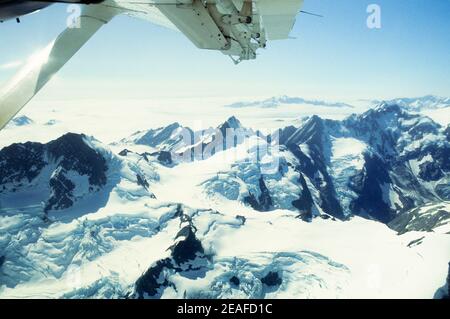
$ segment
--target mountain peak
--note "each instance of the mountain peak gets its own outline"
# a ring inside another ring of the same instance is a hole
[[[24,115],[16,117],[12,120],[10,125],[21,126],[29,125],[34,123],[34,121],[30,118],[27,116]]]
[[[177,122],[173,122],[175,123],[172,123],[166,126],[166,129],[176,129],[182,126]]]
[[[395,103],[391,103],[384,101],[382,102],[373,109],[378,113],[394,113],[398,114],[402,112],[402,111],[401,107],[397,104]]]
[[[361,114],[357,114],[351,115],[348,119],[352,119],[356,121],[367,120],[380,120],[386,118],[393,119],[397,118],[403,114],[407,113],[397,104],[390,103],[383,101],[374,107]]]
[[[421,97],[409,98],[398,98],[390,100],[382,101],[376,100],[372,101],[374,105],[382,103],[393,104],[397,105],[402,108],[412,111],[416,111],[417,112],[426,109],[438,109],[450,107],[450,98],[433,95],[426,95]]]
[[[294,130],[293,128],[287,128],[283,132],[283,138],[285,141],[286,145],[293,144],[311,143],[320,144],[320,142],[324,133],[325,126],[324,121],[322,118],[316,115],[313,115],[306,120],[300,127]]]
[[[248,107],[267,108],[276,108],[280,106],[287,105],[309,105],[322,107],[343,108],[353,108],[354,106],[344,102],[336,102],[314,99],[307,99],[300,97],[294,96],[280,95],[261,100],[237,102],[224,106],[230,108],[244,108]]]
[[[219,126],[219,129],[225,129],[229,128],[234,129],[242,128],[242,124],[241,123],[235,116],[231,116],[223,123]]]
[[[166,126],[148,130],[144,131],[137,132],[128,139],[134,143],[140,145],[146,145],[152,147],[159,147],[165,148],[175,144],[179,141],[178,137],[175,131],[182,127],[177,121]],[[126,139],[122,141],[127,141]]]
[[[323,119],[320,116],[316,115],[312,115],[307,121],[307,122],[314,123],[323,123]]]
[[[46,191],[48,196],[46,198],[44,212],[69,208],[74,204],[76,200],[86,195],[97,191],[106,184],[108,167],[106,158],[86,141],[86,136],[82,134],[68,133],[59,138],[44,144],[33,142],[29,142],[22,144],[15,144],[0,150],[0,183],[4,192],[21,192],[28,188],[41,187],[45,196]],[[22,182],[27,179],[27,183]]]

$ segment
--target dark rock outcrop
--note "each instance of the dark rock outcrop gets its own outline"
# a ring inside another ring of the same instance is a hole
[[[151,267],[137,280],[136,285],[136,292],[138,298],[143,298],[147,295],[153,297],[157,295],[161,288],[166,288],[173,285],[164,276],[163,272],[167,269],[173,269],[173,265],[170,258],[168,258],[157,261],[155,265]]]
[[[181,229],[177,235],[176,238],[184,237],[184,239],[179,241],[173,246],[171,248],[172,253],[172,257],[176,264],[179,265],[191,261],[195,260],[199,256],[201,256],[204,252],[203,248],[200,241],[196,238],[194,228],[190,225]]]
[[[270,193],[264,181],[263,177],[260,177],[258,183],[260,191],[260,194],[257,199],[254,194],[250,194],[244,198],[244,203],[248,204],[249,205],[254,209],[261,212],[266,212],[271,210],[273,206],[272,197],[271,199]]]
[[[55,140],[45,144],[28,142],[13,144],[0,150],[0,192],[15,191],[32,186],[40,175],[45,173],[40,182],[49,182],[42,190],[48,189],[49,193],[45,206],[45,211],[64,209],[72,206],[75,199],[73,192],[76,187],[76,180],[71,180],[74,174],[88,178],[89,186],[84,192],[95,192],[107,183],[106,172],[108,168],[106,160],[99,152],[88,144],[84,135],[68,133]]]
[[[183,226],[174,238],[175,244],[168,248],[171,252],[170,257],[158,261],[147,270],[135,283],[135,292],[134,296],[137,298],[144,298],[146,297],[155,298],[160,296],[165,288],[172,287],[176,290],[177,288],[170,280],[170,276],[177,273],[183,276],[188,276],[189,272],[199,272],[205,267],[208,261],[208,257],[204,253],[204,249],[201,243],[195,235],[196,229],[189,216],[184,214],[182,206],[178,205],[177,210],[173,217],[180,219]]]
[[[73,203],[72,193],[75,188],[75,184],[65,176],[61,169],[51,176],[49,183],[51,190],[50,197],[46,203],[44,211],[47,212],[53,209],[65,209],[71,207]]]
[[[122,156],[126,156],[130,153],[134,153],[133,152],[127,149],[123,149],[120,153],[119,151],[119,155]]]
[[[272,287],[281,285],[282,281],[282,279],[279,275],[278,272],[274,272],[272,271],[267,274],[267,275],[262,278],[261,277],[261,282],[266,285],[270,287]]]
[[[387,185],[386,188],[392,182],[388,172],[388,165],[379,157],[373,154],[366,153],[364,156],[365,162],[363,170],[357,175],[353,176],[348,186],[359,195],[351,204],[352,211],[359,215],[365,215],[384,222],[389,222],[395,214],[383,199],[383,185]]]
[[[90,147],[85,141],[85,136],[81,134],[67,133],[56,140],[49,142],[46,146],[48,154],[52,157],[54,162],[55,162],[66,171],[73,170],[77,172],[81,175],[88,175],[90,185],[101,186],[106,184],[106,176],[107,166],[105,158],[96,150]]]
[[[387,223],[400,214],[430,201],[445,200],[450,198],[449,174],[450,148],[448,142],[449,126],[444,131],[438,123],[422,115],[409,113],[396,104],[381,103],[380,105],[362,114],[353,115],[342,121],[324,120],[315,115],[309,118],[299,127],[287,127],[279,132],[280,143],[298,159],[297,171],[309,179],[320,195],[320,200],[316,204],[327,214],[344,220],[342,198],[338,198],[335,186],[336,179],[342,184],[344,176],[334,176],[332,164],[333,156],[332,147],[335,139],[348,138],[364,143],[366,147],[364,155],[363,168],[345,178],[351,191],[357,194],[355,198],[347,193],[349,205],[345,207],[346,213],[364,216]],[[305,209],[301,203],[306,201],[295,201],[295,207]],[[425,186],[424,182],[434,183],[434,189]]]
[[[287,148],[298,160],[299,164],[296,170],[308,177],[320,194],[320,205],[324,212],[337,218],[344,219],[343,210],[338,199],[332,178],[328,171],[328,165],[331,145],[329,132],[326,126],[336,126],[336,122],[328,120],[323,120],[317,116],[312,116],[301,128],[297,129],[289,138],[287,132],[282,131],[280,136],[283,136],[281,140]],[[305,145],[308,149],[307,155],[302,149],[302,145]],[[289,127],[288,131],[293,131]]]
[[[245,216],[237,215],[235,218],[241,222],[241,225],[245,225],[246,221],[247,220]]]
[[[301,173],[300,176],[299,181],[302,188],[302,191],[300,195],[299,199],[296,200],[292,202],[292,205],[299,210],[300,214],[300,217],[305,221],[311,221],[313,217],[312,207],[313,207],[314,202],[310,191],[303,175]]]
[[[240,281],[238,277],[234,276],[230,278],[229,281],[232,284],[236,286],[239,286],[240,285]]]
[[[172,156],[170,152],[164,151],[160,151],[158,152],[152,153],[151,155],[156,157],[159,162],[164,165],[169,166],[173,164]]]
[[[137,174],[137,184],[145,188],[146,189],[148,189],[150,185],[149,185],[148,181],[144,177],[139,174]]]
[[[38,143],[29,142],[22,144],[13,144],[0,150],[0,184],[5,188],[5,184],[9,183],[20,187],[22,182],[30,182],[35,178],[36,178],[47,163],[44,158],[45,145]]]
[[[449,141],[450,143],[450,123],[445,130],[444,133],[446,135],[447,141]]]
[[[445,207],[445,205],[436,204],[429,207],[419,207],[403,213],[399,215],[388,224],[389,227],[395,230],[400,234],[403,234],[409,231],[417,231],[432,232],[436,228],[450,222],[450,213]]]

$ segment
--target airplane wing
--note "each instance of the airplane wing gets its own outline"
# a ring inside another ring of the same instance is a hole
[[[266,34],[268,40],[278,40],[287,39],[295,23],[297,15],[303,5],[304,0],[260,0],[256,2],[258,12],[261,17],[261,21],[264,27]]]
[[[153,24],[161,26],[175,31],[180,31],[158,8],[159,5],[169,5],[176,6],[185,3],[192,3],[192,0],[122,0],[105,0],[102,4],[106,6],[120,8],[123,12],[123,14],[133,17],[145,20]]]
[[[4,127],[39,91],[88,40],[105,24],[118,14],[124,14],[145,19],[156,24],[181,31],[185,35],[199,48],[219,51],[231,57],[235,63],[256,58],[256,51],[260,48],[265,48],[267,40],[283,39],[287,38],[295,22],[295,18],[303,4],[303,0],[105,0],[99,4],[84,6],[80,21],[80,28],[68,28],[43,50],[31,58],[25,65],[0,93],[0,130]]]
[[[119,12],[115,9],[93,6],[94,5],[85,7],[80,18],[80,28],[68,28],[63,32],[51,43],[45,48],[30,58],[25,65],[0,92],[0,129],[2,129],[39,91],[51,78],[103,25],[111,20]]]
[[[265,48],[267,40],[287,39],[294,25],[296,18],[303,4],[304,0],[106,0],[125,9],[128,15],[145,19],[157,24],[181,31],[193,44],[202,49],[216,50],[230,56],[237,62],[256,58],[256,51],[260,48]]]

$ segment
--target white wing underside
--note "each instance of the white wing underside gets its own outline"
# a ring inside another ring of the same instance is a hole
[[[289,35],[295,23],[297,15],[300,11],[304,1],[302,0],[259,0],[256,5],[258,8],[258,12],[261,17],[263,26],[266,31],[268,40],[280,40],[289,38]]]
[[[157,7],[157,5],[162,4],[170,4],[174,5],[178,1],[170,0],[113,0],[108,0],[103,3],[104,5],[122,9],[124,14],[133,17],[145,20],[152,23],[175,31],[179,31],[176,27]]]
[[[287,39],[296,21],[296,16],[301,9],[304,0],[253,0],[255,6],[261,19],[269,40],[274,40]],[[166,6],[192,3],[188,0],[109,0],[105,3],[109,3],[113,6],[118,6],[126,9],[130,11],[125,14],[146,20],[153,23],[173,30],[180,31],[157,7],[165,4]],[[236,4],[242,3],[242,0],[234,0]]]

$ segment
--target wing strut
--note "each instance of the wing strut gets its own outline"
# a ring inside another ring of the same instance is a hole
[[[71,59],[74,55],[102,26],[108,22],[116,15],[120,13],[117,9],[106,7],[102,5],[90,5],[85,6],[80,17],[80,21],[79,28],[70,27],[63,31],[57,38],[41,51],[31,57],[24,67],[12,78],[0,92],[0,130],[28,103],[51,78],[55,74],[62,68],[65,63]]]

